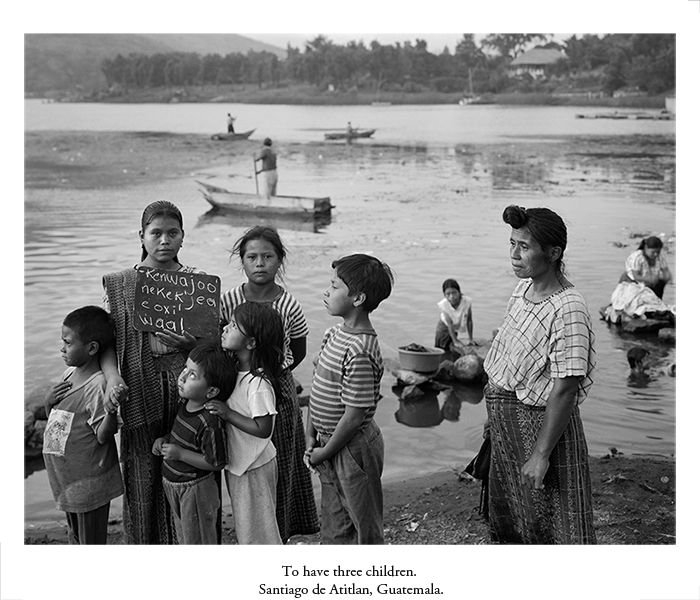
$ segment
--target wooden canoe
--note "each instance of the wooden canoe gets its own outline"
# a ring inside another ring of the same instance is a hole
[[[252,129],[244,132],[234,133],[213,134],[211,137],[212,140],[223,141],[232,141],[239,140],[248,139],[255,130],[256,129]]]
[[[369,138],[375,133],[376,129],[358,129],[353,131],[351,135],[346,131],[330,132],[324,133],[324,138],[327,140],[334,140],[364,138]]]
[[[205,200],[217,209],[239,212],[263,214],[313,217],[330,216],[332,206],[329,197],[315,197],[280,195],[268,198],[251,193],[235,192],[200,181],[196,181]]]

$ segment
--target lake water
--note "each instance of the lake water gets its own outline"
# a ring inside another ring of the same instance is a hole
[[[434,106],[342,107],[306,107],[202,104],[152,105],[54,104],[25,102],[25,130],[167,131],[181,133],[213,133],[223,129],[226,111],[237,116],[237,129],[256,128],[255,140],[270,134],[279,148],[280,192],[330,196],[334,205],[332,221],[315,233],[309,224],[276,223],[290,254],[284,283],[301,302],[310,325],[309,354],[316,351],[324,330],[335,322],[324,310],[320,296],[329,279],[331,260],[352,252],[371,252],[390,264],[396,275],[395,291],[372,315],[386,359],[397,359],[396,348],[411,342],[432,345],[442,279],[454,276],[473,300],[475,337],[487,339],[500,323],[515,278],[508,264],[508,229],[500,219],[505,205],[549,206],[563,216],[569,228],[569,245],[565,257],[569,277],[586,297],[594,322],[599,366],[582,414],[591,453],[600,456],[612,446],[627,454],[675,454],[675,379],[661,374],[642,384],[627,381],[626,349],[640,343],[648,347],[659,365],[675,362],[675,349],[658,343],[621,336],[598,319],[598,309],[607,303],[625,260],[643,234],[660,234],[667,241],[668,259],[675,273],[675,122],[575,119],[575,113],[601,110],[566,107]],[[170,199],[183,210],[186,234],[181,260],[221,277],[224,290],[243,281],[239,265],[228,253],[235,239],[254,222],[213,216],[197,191],[193,177],[225,178],[232,168],[218,166],[189,178],[114,189],[86,190],[27,189],[25,196],[25,391],[59,374],[64,367],[59,355],[60,322],[67,312],[80,305],[101,303],[101,275],[135,263],[139,257],[138,223],[145,204],[157,199]],[[395,379],[387,370],[377,417],[386,439],[386,480],[452,467],[461,469],[479,446],[486,407],[473,390],[458,400],[443,393],[420,404],[402,406],[391,389]],[[44,473],[38,471],[25,480],[27,521],[54,518]],[[374,138],[350,145],[319,143],[324,129],[341,128],[350,119],[355,126],[378,128]],[[294,374],[308,391],[310,386],[312,363],[307,358]],[[675,284],[668,286],[664,300],[675,304]]]

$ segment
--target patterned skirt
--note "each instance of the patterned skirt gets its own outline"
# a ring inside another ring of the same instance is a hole
[[[126,544],[177,544],[176,532],[169,505],[163,488],[161,471],[162,457],[153,455],[151,450],[154,440],[169,433],[177,412],[179,398],[177,380],[184,366],[184,357],[179,354],[154,359],[161,390],[160,397],[149,400],[163,403],[163,422],[158,431],[148,428],[129,429],[127,426],[120,431],[120,451],[125,492],[123,502],[123,521]]]
[[[545,476],[543,490],[530,489],[520,483],[520,469],[530,456],[535,444],[544,418],[545,408],[526,405],[517,399],[515,393],[487,384],[484,390],[490,427],[491,444],[491,458],[489,478],[489,523],[492,540],[499,543],[521,544],[594,544],[596,540],[593,525],[592,500],[587,447],[578,408],[575,407],[567,427],[550,455],[550,466]]]
[[[290,370],[285,370],[279,382],[281,390],[281,397],[277,403],[278,413],[272,439],[277,451],[278,471],[277,498],[276,515],[281,538],[285,544],[291,536],[301,534],[312,534],[318,532],[320,528],[315,502],[310,472],[303,463],[303,456],[305,448],[305,434],[294,381]]]

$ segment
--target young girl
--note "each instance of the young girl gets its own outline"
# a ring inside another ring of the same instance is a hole
[[[276,519],[276,492],[278,473],[275,447],[271,439],[274,426],[277,381],[281,373],[284,339],[282,323],[278,313],[269,306],[258,303],[242,303],[235,308],[232,320],[224,328],[221,338],[222,348],[236,352],[239,369],[234,390],[228,401],[211,400],[205,404],[205,409],[227,421],[228,461],[225,471],[226,481],[230,496],[236,535],[239,544],[282,544]]]
[[[440,319],[437,324],[435,338],[435,346],[455,354],[461,355],[465,345],[458,337],[460,332],[466,332],[468,336],[467,345],[474,345],[471,303],[471,298],[462,294],[458,282],[451,278],[445,280],[442,285],[444,298],[437,303],[440,310]]]
[[[245,302],[266,304],[278,312],[282,320],[284,337],[284,356],[279,384],[280,392],[277,398],[277,417],[272,439],[277,451],[279,477],[277,487],[277,520],[281,538],[285,542],[293,535],[319,532],[319,524],[316,510],[310,473],[303,464],[305,445],[304,430],[292,370],[305,358],[308,327],[300,304],[290,293],[275,282],[277,275],[283,267],[286,250],[276,230],[265,226],[257,226],[250,229],[234,244],[232,255],[239,254],[247,282],[222,294],[221,311],[222,326],[231,322],[235,307]]]
[[[168,201],[157,201],[147,206],[143,213],[139,235],[142,247],[141,261],[133,267],[104,276],[105,306],[115,321],[116,351],[106,352],[100,363],[109,382],[122,381],[117,370],[117,360],[124,383],[128,388],[128,399],[120,405],[124,423],[120,436],[120,450],[125,488],[123,516],[126,542],[140,544],[177,544],[174,525],[162,486],[161,460],[150,452],[154,440],[170,432],[178,407],[178,377],[184,367],[189,350],[197,340],[189,334],[139,332],[133,326],[136,267],[145,266],[174,271],[196,271],[191,267],[185,267],[179,262],[178,253],[183,243],[184,235],[182,216],[178,208]]]

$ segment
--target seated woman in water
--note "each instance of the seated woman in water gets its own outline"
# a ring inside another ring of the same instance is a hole
[[[666,285],[672,278],[670,270],[664,257],[661,253],[664,244],[657,236],[651,236],[642,240],[637,250],[630,254],[625,263],[625,272],[621,277],[620,281],[643,283],[657,295],[659,299],[663,298],[664,289]]]
[[[459,283],[455,279],[449,278],[442,283],[443,299],[437,303],[440,310],[440,317],[436,327],[435,340],[435,346],[457,355],[463,354],[467,345],[475,345],[473,338],[472,302],[470,297],[462,294]],[[459,333],[467,333],[468,341],[459,340]]]

